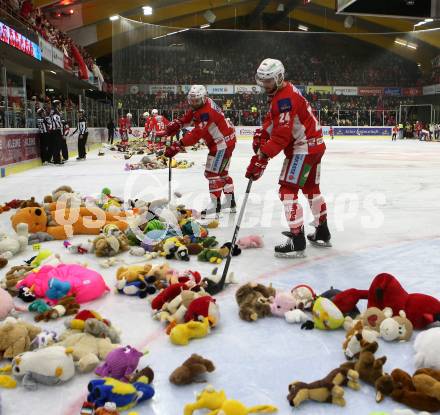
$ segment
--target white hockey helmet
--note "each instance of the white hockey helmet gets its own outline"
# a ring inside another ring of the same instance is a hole
[[[126,114],[127,118],[132,118],[132,114],[130,112]]]
[[[283,83],[285,74],[285,69],[281,61],[275,59],[269,58],[265,58],[261,63],[257,70],[255,77],[257,85],[258,85],[266,90],[266,93],[274,93],[277,89],[281,87]]]
[[[145,117],[146,118],[150,116],[149,112],[147,111],[143,113],[143,117]]]
[[[187,96],[188,102],[191,107],[195,109],[202,107],[205,103],[207,98],[207,91],[204,85],[192,85],[189,91]]]
[[[157,109],[153,109],[152,111],[152,115],[157,115],[158,114],[158,110]]]

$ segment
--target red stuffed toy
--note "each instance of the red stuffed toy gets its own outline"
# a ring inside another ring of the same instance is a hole
[[[164,304],[171,301],[180,294],[183,290],[187,290],[188,286],[184,283],[175,283],[164,289],[154,298],[151,304],[152,309],[156,310],[160,310]]]
[[[436,321],[440,321],[440,302],[434,297],[424,294],[416,293],[410,294],[406,292],[395,277],[387,273],[383,273],[376,276],[372,282],[369,290],[348,289],[336,295],[333,300],[334,304],[345,314],[351,311],[356,305],[359,300],[364,299],[368,300],[368,307],[376,307],[382,310],[387,307],[392,308],[394,315],[398,315],[400,310],[405,311],[407,317],[412,323],[415,329],[423,329],[430,324]]]
[[[219,317],[219,312],[218,308],[216,304],[216,300],[212,297],[207,295],[194,299],[189,305],[184,318],[186,322],[193,320],[194,321],[199,321],[206,317],[210,318],[212,326],[214,326],[218,323]]]

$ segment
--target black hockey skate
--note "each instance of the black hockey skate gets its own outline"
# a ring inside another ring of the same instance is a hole
[[[332,247],[332,245],[330,241],[331,237],[331,236],[330,232],[328,228],[327,221],[322,222],[324,223],[319,224],[316,228],[314,233],[313,234],[309,234],[308,233],[307,238],[312,245],[318,247]]]
[[[221,206],[221,210],[224,211],[228,211],[231,213],[236,213],[236,204],[235,197],[234,193],[230,194],[226,194],[224,203]]]
[[[294,234],[288,231],[283,232],[281,233],[289,239],[283,244],[275,246],[275,257],[282,258],[304,258],[305,256],[306,241],[303,229],[299,234]]]
[[[207,216],[213,217],[217,219],[220,217],[222,207],[221,204],[221,199],[219,198],[212,197],[209,206],[201,212],[201,219],[206,219]]]

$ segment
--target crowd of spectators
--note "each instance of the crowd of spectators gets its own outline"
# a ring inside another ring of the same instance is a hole
[[[400,104],[414,105],[414,99],[410,97],[384,96],[349,96],[314,92],[305,94],[322,125],[394,125]],[[212,97],[221,107],[225,113],[235,125],[245,125],[252,126],[261,124],[261,116],[265,111],[267,104],[265,94],[235,94],[233,95],[213,95]],[[164,114],[170,117],[187,109],[186,94],[160,93],[155,95],[139,93],[125,95],[118,98],[117,103],[118,109],[122,111],[129,111],[136,114],[141,114],[145,111],[156,108]]]
[[[73,39],[53,25],[43,11],[39,8],[34,8],[31,0],[0,0],[0,6],[25,25],[43,38],[57,48],[61,50],[66,57],[72,60],[72,65],[75,66],[75,62],[73,58],[72,48],[76,47],[81,55],[90,72],[94,72],[94,67],[95,61],[87,51],[79,45],[74,42]]]
[[[421,73],[416,63],[353,39],[344,38],[342,48],[340,37],[321,35],[304,35],[296,33],[276,33],[221,31],[191,31],[147,41],[140,45],[125,47],[116,52],[111,63],[113,67],[114,83],[157,84],[190,84],[194,83],[213,84],[249,84],[254,82],[255,71],[260,61],[268,56],[282,60],[286,68],[287,77],[297,85],[313,84],[317,85],[396,86],[413,86],[422,85]]]

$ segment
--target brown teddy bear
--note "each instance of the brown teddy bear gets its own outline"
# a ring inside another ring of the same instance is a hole
[[[17,320],[13,318],[7,318],[0,326],[0,359],[11,359],[20,354],[30,350],[31,343],[37,335],[41,332],[40,328],[22,320]]]
[[[406,372],[400,369],[396,369],[391,372],[391,375],[385,375],[378,379],[376,383],[377,395],[378,400],[381,401],[385,396],[389,396],[395,401],[417,410],[431,412],[436,412],[440,410],[440,371],[432,369],[421,369],[415,372],[412,377]]]
[[[124,233],[120,232],[113,235],[108,235],[102,234],[95,238],[93,242],[93,250],[97,257],[108,257],[117,255],[118,253],[130,250],[129,241],[127,237]]]
[[[129,383],[134,383],[138,381],[141,377],[145,377],[148,378],[148,383],[150,384],[153,382],[154,378],[154,371],[148,366],[141,370],[137,370],[132,374],[127,376]]]
[[[28,265],[20,265],[18,266],[14,266],[6,273],[5,277],[1,283],[2,288],[6,290],[13,296],[18,295],[18,290],[15,286],[30,273],[33,269],[33,267]]]
[[[344,363],[341,367],[352,369],[358,372],[361,380],[367,383],[376,387],[376,383],[378,379],[385,375],[383,371],[383,367],[387,359],[385,356],[380,358],[376,359],[374,354],[378,348],[378,342],[368,343],[362,350],[359,355],[359,359],[355,362],[350,362]],[[375,398],[379,401],[380,396],[379,395]]]
[[[128,224],[123,218],[125,216],[124,211],[115,216],[96,207],[92,208],[80,207],[76,209],[63,208],[58,210],[50,210],[49,215],[44,208],[38,207],[26,207],[17,211],[11,218],[12,226],[16,230],[19,223],[27,223],[29,233],[45,232],[52,236],[55,240],[63,240],[73,235],[98,235],[103,227],[109,224],[114,224],[122,231],[127,230]]]
[[[275,295],[275,290],[272,286],[267,287],[261,284],[249,283],[240,287],[235,294],[236,300],[239,306],[239,314],[240,318],[246,321],[255,321],[259,318],[271,315],[270,304],[269,298]]]
[[[192,354],[182,365],[174,370],[171,374],[169,378],[170,382],[176,385],[187,385],[194,382],[199,382],[199,377],[203,374],[209,372],[213,372],[215,368],[214,364],[209,360],[205,359],[201,356],[196,354]]]
[[[287,398],[291,406],[297,407],[305,401],[310,400],[325,403],[329,403],[345,407],[344,390],[341,386],[347,386],[354,390],[360,390],[360,385],[358,381],[359,377],[359,373],[354,370],[346,368],[342,366],[333,370],[323,379],[311,383],[295,382],[289,385],[289,393]]]
[[[0,257],[0,269],[4,268],[8,263],[8,260],[5,258]]]

